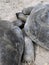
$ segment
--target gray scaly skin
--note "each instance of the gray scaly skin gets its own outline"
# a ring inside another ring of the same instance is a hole
[[[32,40],[27,36],[25,36],[25,46],[24,57],[24,61],[28,63],[34,62],[34,48]]]
[[[35,56],[34,50],[35,52],[34,48],[34,44],[30,38],[26,35],[24,29],[21,31],[23,31],[25,43],[25,47],[24,51],[23,60],[22,62],[28,65],[30,65],[32,62],[34,64],[35,57],[34,54]]]

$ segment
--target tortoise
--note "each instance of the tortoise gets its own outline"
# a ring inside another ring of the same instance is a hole
[[[26,23],[24,27],[25,33],[30,37],[32,41],[36,43],[38,45],[39,45],[44,48],[48,50],[49,50],[49,6],[48,8],[49,4],[48,5],[46,4],[41,4],[43,3],[39,4],[34,7],[26,21]]]
[[[21,65],[21,62],[22,58],[21,60],[24,48],[24,42],[23,35],[21,29],[17,26],[13,26],[12,23],[8,22],[10,21],[0,20],[0,65]]]

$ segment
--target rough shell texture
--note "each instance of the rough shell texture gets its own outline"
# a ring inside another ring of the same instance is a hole
[[[33,41],[40,45],[42,47],[49,50],[49,9],[47,5],[38,4],[36,7],[35,6],[33,10],[32,10],[30,15],[27,19],[26,23],[24,27],[24,29],[26,33],[32,40]]]
[[[7,21],[0,21],[0,34],[3,34],[0,36],[0,65],[21,65],[21,57],[22,57],[23,51],[24,50],[24,39],[23,38],[22,32],[19,27],[16,26],[11,26],[11,25],[9,26],[10,23],[9,22],[7,23]],[[8,25],[8,27],[4,26],[4,24],[6,25]],[[3,24],[3,23],[5,23]],[[2,31],[3,31],[3,32]],[[2,33],[1,33],[2,32]]]

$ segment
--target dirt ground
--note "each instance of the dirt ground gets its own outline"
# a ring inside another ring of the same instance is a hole
[[[33,6],[40,2],[42,0],[0,0],[0,19],[12,21],[16,19],[15,13],[22,10],[24,8],[31,6]],[[44,49],[39,46],[37,46],[36,53],[35,65],[49,65],[49,51],[48,51]],[[49,3],[49,0],[43,0],[44,3]],[[32,65],[33,65],[33,64],[32,63]]]

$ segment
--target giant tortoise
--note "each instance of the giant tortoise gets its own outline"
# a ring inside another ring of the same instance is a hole
[[[38,4],[38,5],[34,7],[26,21],[26,23],[24,27],[25,33],[30,37],[32,41],[44,48],[48,50],[49,50],[49,6],[48,8],[49,5],[45,4]]]

